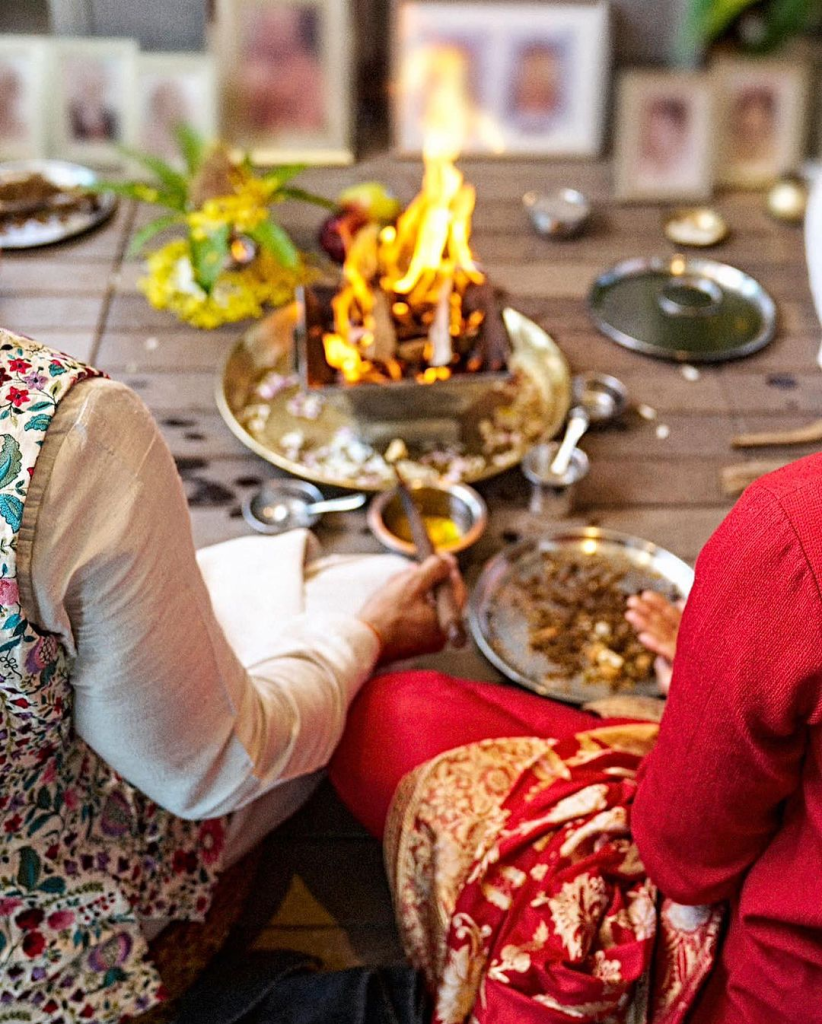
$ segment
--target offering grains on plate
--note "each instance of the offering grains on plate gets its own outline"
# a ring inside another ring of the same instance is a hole
[[[673,601],[687,597],[693,581],[693,570],[676,555],[646,540],[596,526],[567,526],[548,529],[544,536],[506,547],[486,563],[473,588],[468,615],[473,636],[485,657],[505,676],[538,694],[582,705],[618,694],[658,697],[652,655],[642,647],[624,616],[628,596],[653,589]]]
[[[575,678],[585,684],[604,685],[614,692],[632,688],[651,677],[654,657],[637,639],[635,631],[624,618],[627,596],[659,583],[637,573],[636,567],[627,561],[622,566],[611,557],[604,559],[592,555],[543,551],[536,566],[517,580],[511,594],[514,605],[527,622],[527,641],[531,651],[545,656],[554,668],[554,674]]]
[[[64,218],[79,212],[95,212],[99,207],[98,197],[78,189],[69,189],[61,187],[37,172],[0,182],[0,224],[22,225],[30,220],[45,220],[52,217]]]

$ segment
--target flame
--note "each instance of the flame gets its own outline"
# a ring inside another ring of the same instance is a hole
[[[445,46],[427,52],[429,91],[425,122],[424,171],[421,190],[395,224],[381,230],[371,223],[360,230],[350,246],[343,269],[344,284],[332,302],[334,329],[324,336],[326,360],[350,383],[365,380],[395,380],[406,375],[426,384],[447,379],[462,355],[454,349],[459,340],[476,336],[482,324],[484,312],[465,309],[464,296],[471,285],[481,285],[485,279],[471,252],[470,239],[476,192],[453,163],[478,118],[471,107],[465,56],[458,48]],[[421,363],[407,365],[390,350],[400,335],[423,341]],[[413,62],[409,73],[411,82],[420,71]],[[469,359],[464,367],[473,369]]]

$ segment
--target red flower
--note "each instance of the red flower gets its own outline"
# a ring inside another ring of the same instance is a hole
[[[4,822],[4,830],[8,833],[17,832],[21,827],[23,823],[23,820],[20,814],[15,814],[13,817]]]
[[[43,1007],[43,1011],[47,1013],[52,1014],[59,1009],[59,1005],[54,999],[50,999]]]
[[[24,911],[15,918],[15,922],[23,931],[34,931],[40,924],[43,920],[45,915],[43,910],[38,908],[32,908]]]
[[[75,921],[75,916],[73,912],[65,910],[53,912],[47,919],[47,923],[50,928],[59,931],[64,930],[72,926]]]
[[[90,1004],[86,1004],[86,1005],[80,1013],[79,1015],[84,1018],[89,1019],[94,1015],[94,1009]]]
[[[19,409],[26,402],[30,401],[29,393],[27,389],[18,389],[15,387],[10,387],[6,397],[9,402]]]
[[[31,363],[23,359],[16,358],[9,361],[9,369],[14,373],[26,373],[31,367]]]
[[[197,856],[192,852],[185,853],[182,849],[175,852],[173,859],[173,869],[176,874],[181,874],[186,872],[193,873],[197,867]]]
[[[224,844],[224,827],[221,821],[217,819],[212,819],[204,822],[199,831],[199,841],[203,863],[212,864],[218,860],[222,852]]]
[[[35,931],[30,931],[25,936],[22,945],[23,951],[27,957],[32,958],[39,956],[43,951],[46,945],[46,940],[42,933]]]
[[[0,368],[0,385],[9,381],[13,379],[10,374],[8,374],[5,368]]]

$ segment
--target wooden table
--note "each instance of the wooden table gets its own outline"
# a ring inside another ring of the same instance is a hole
[[[633,399],[658,410],[656,424],[632,415],[621,427],[590,435],[582,444],[593,461],[575,521],[615,528],[652,539],[691,561],[731,506],[719,487],[720,468],[756,454],[732,452],[729,439],[738,431],[796,427],[822,413],[822,375],[816,363],[821,331],[809,294],[801,230],[771,221],[760,194],[729,194],[715,203],[733,227],[730,239],[710,253],[755,275],[777,300],[780,321],[777,339],[763,352],[738,363],[701,370],[699,380],[687,380],[679,368],[626,351],[600,336],[589,323],[583,300],[596,275],[622,258],[672,253],[660,230],[660,209],[651,206],[617,207],[609,203],[609,173],[606,165],[486,162],[462,165],[478,194],[473,245],[493,281],[509,291],[512,304],[545,327],[566,354],[574,370],[605,370],[623,379]],[[247,532],[238,507],[242,494],[276,471],[241,446],[222,422],[213,400],[215,370],[241,329],[198,332],[151,308],[136,288],[141,264],[125,255],[131,233],[150,218],[150,210],[123,206],[107,228],[65,247],[4,256],[0,268],[0,323],[92,363],[135,388],[157,417],[185,482],[198,547]],[[268,901],[255,902],[244,923],[260,946],[294,946],[318,953],[334,966],[399,956],[378,845],[366,837],[326,789],[267,844],[263,869]],[[519,200],[524,190],[570,184],[588,193],[598,210],[591,230],[578,240],[552,244],[531,233]],[[489,531],[464,562],[468,579],[503,545],[540,533],[544,524],[527,511],[527,488],[517,470],[481,487],[492,511]],[[420,165],[381,157],[349,169],[308,171],[300,183],[331,196],[352,182],[381,178],[403,199],[410,199],[419,186]],[[316,532],[328,550],[378,551],[360,512],[328,517]],[[283,219],[302,245],[313,246],[321,212],[284,206]],[[474,653],[438,660],[448,669],[494,678],[494,674]],[[786,460],[812,451],[802,447],[767,453]],[[658,437],[660,423],[670,429]]]

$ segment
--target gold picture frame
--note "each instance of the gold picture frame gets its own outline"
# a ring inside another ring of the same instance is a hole
[[[699,201],[710,197],[714,183],[714,160],[715,108],[712,76],[699,72],[626,71],[619,77],[617,93],[614,166],[615,192],[617,199],[623,202]]]
[[[805,157],[811,77],[809,66],[801,60],[724,57],[712,62],[711,72],[715,85],[718,107],[718,125],[717,182],[722,185],[752,189],[768,187],[781,173],[797,170]]]
[[[218,64],[222,107],[222,134],[239,149],[249,151],[255,162],[264,165],[299,163],[342,165],[353,163],[353,77],[352,34],[349,0],[217,0],[213,45]]]

